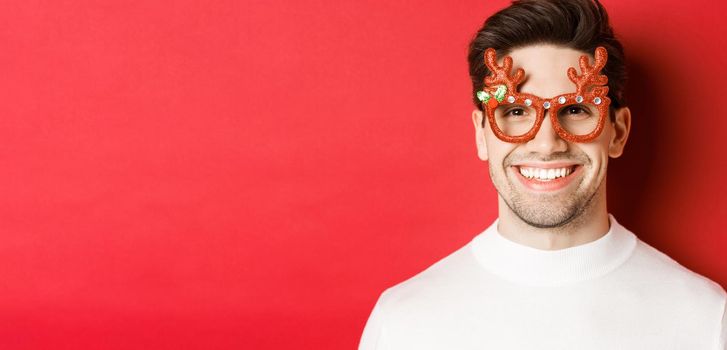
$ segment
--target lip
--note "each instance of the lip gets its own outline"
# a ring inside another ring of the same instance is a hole
[[[579,164],[569,163],[523,163],[511,166],[511,167],[521,184],[528,189],[534,192],[551,192],[563,189],[569,186],[583,171],[583,166]],[[567,176],[558,178],[548,181],[542,181],[534,179],[528,179],[521,174],[519,168],[522,167],[534,167],[546,169],[568,167],[575,166],[575,169]]]

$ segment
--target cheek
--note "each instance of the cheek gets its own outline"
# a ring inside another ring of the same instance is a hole
[[[583,151],[590,159],[594,166],[599,167],[605,167],[608,159],[609,146],[611,137],[613,130],[611,124],[607,122],[601,134],[594,140],[586,144],[581,144],[580,147]]]
[[[500,140],[490,132],[491,136],[486,138],[486,142],[488,153],[488,161],[493,165],[497,167],[502,167],[503,161],[517,146]]]
[[[583,144],[580,148],[589,159],[591,163],[591,168],[594,175],[592,176],[601,177],[604,175],[607,168],[608,158],[608,142],[603,142],[595,141],[584,146]]]

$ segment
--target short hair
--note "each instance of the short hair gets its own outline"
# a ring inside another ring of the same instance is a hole
[[[476,96],[477,92],[483,89],[484,77],[490,73],[484,62],[484,51],[488,48],[495,49],[499,58],[516,48],[534,44],[551,44],[568,47],[592,55],[598,46],[602,46],[608,51],[608,60],[602,71],[608,78],[609,96],[611,100],[611,111],[626,105],[623,93],[627,78],[623,48],[621,44],[615,37],[605,9],[597,0],[514,0],[511,5],[499,11],[487,19],[470,43],[468,56],[469,70],[473,88],[472,94],[473,102],[482,111],[481,103]]]

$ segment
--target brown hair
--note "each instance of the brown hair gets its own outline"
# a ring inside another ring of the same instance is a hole
[[[476,96],[476,92],[482,90],[484,77],[490,73],[484,63],[484,50],[491,47],[496,50],[498,57],[508,54],[513,48],[542,43],[561,45],[592,55],[597,46],[602,46],[608,51],[608,60],[602,72],[608,77],[609,96],[611,100],[611,110],[626,106],[623,94],[626,78],[626,72],[623,48],[621,44],[615,37],[609,22],[607,12],[597,0],[514,0],[510,6],[499,11],[487,19],[470,43],[468,56],[469,70],[473,88],[472,97],[476,106],[481,110],[481,104]]]

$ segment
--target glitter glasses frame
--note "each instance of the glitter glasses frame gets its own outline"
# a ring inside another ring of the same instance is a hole
[[[606,118],[609,114],[610,99],[608,97],[607,77],[599,73],[605,65],[607,58],[607,52],[605,48],[599,47],[595,49],[594,64],[590,66],[588,56],[584,55],[580,57],[579,64],[581,71],[581,75],[577,74],[575,68],[570,67],[567,72],[568,77],[576,86],[576,92],[556,96],[552,98],[544,98],[531,94],[517,92],[518,85],[523,81],[525,72],[522,68],[518,69],[514,75],[510,74],[512,67],[512,59],[509,55],[504,57],[502,66],[497,64],[495,49],[489,48],[485,51],[485,63],[492,73],[484,79],[484,88],[478,95],[484,109],[493,132],[502,141],[513,143],[522,143],[532,140],[539,130],[545,117],[545,110],[551,110],[557,112],[569,105],[585,103],[595,105],[599,113],[599,119],[595,129],[587,135],[579,135],[571,134],[561,126],[556,115],[551,114],[550,120],[555,131],[563,139],[571,142],[584,143],[590,142],[599,136],[604,126]],[[495,109],[499,106],[505,106],[510,104],[518,104],[534,108],[536,112],[536,120],[532,128],[524,134],[513,136],[505,134],[497,125],[495,118]]]

